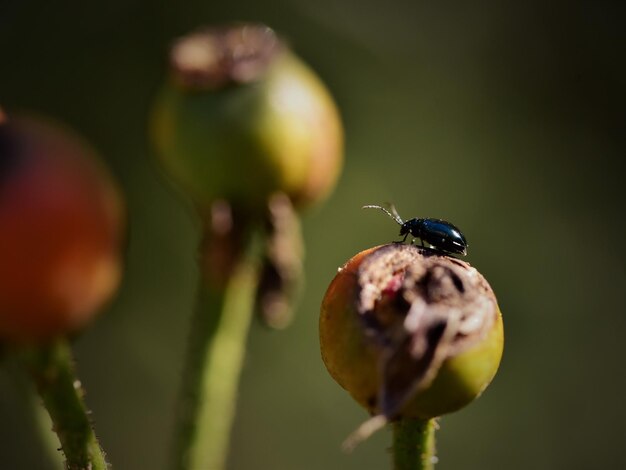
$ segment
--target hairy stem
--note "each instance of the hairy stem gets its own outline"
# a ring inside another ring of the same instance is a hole
[[[393,454],[394,470],[432,470],[436,461],[435,450],[435,432],[436,424],[435,419],[425,420],[405,418],[393,423]]]
[[[253,312],[255,292],[258,284],[261,254],[261,244],[257,236],[252,236],[236,263],[224,287],[219,289],[211,286],[203,276],[198,297],[198,305],[193,320],[181,401],[178,431],[178,445],[175,451],[175,469],[195,469],[218,470],[224,468],[228,451],[230,433],[235,413],[238,384],[245,353],[247,336]]]
[[[98,442],[88,415],[89,413],[83,401],[84,393],[79,380],[76,378],[73,360],[70,348],[66,340],[60,339],[49,344],[36,347],[25,355],[28,367],[36,383],[38,391],[53,423],[53,428],[59,439],[66,461],[66,467],[70,470],[107,470],[107,466],[104,453]]]

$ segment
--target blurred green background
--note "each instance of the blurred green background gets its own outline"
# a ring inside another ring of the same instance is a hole
[[[236,20],[263,21],[277,29],[328,84],[342,111],[347,134],[347,163],[338,187],[328,202],[305,216],[307,288],[293,325],[282,334],[254,326],[243,377],[229,469],[389,469],[389,432],[381,432],[350,455],[341,454],[339,443],[367,416],[327,374],[319,356],[317,322],[320,301],[338,266],[361,249],[396,239],[397,225],[380,213],[360,211],[361,204],[394,201],[403,217],[425,216],[447,218],[462,228],[470,243],[468,260],[488,278],[497,294],[505,318],[506,347],[499,374],[480,400],[442,421],[438,439],[441,469],[626,469],[626,375],[624,347],[626,275],[624,190],[625,30],[624,2],[483,2],[459,5],[454,2],[298,0],[198,2],[0,0],[0,103],[8,109],[29,109],[53,116],[76,128],[98,148],[125,189],[130,219],[126,274],[120,294],[94,326],[75,342],[80,373],[100,438],[115,469],[163,469],[167,466],[175,400],[197,277],[194,261],[199,234],[197,221],[183,198],[160,178],[145,131],[152,98],[165,74],[165,51],[170,40],[200,25]],[[29,411],[32,390],[7,360],[0,372],[0,469],[49,469]]]

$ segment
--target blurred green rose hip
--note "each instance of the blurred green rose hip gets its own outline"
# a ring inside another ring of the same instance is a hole
[[[177,41],[170,51],[170,78],[158,95],[152,118],[151,131],[162,165],[171,178],[190,194],[197,205],[207,207],[218,199],[224,199],[236,206],[252,208],[264,207],[273,192],[285,193],[296,207],[306,206],[324,198],[334,186],[342,165],[343,134],[338,111],[329,93],[314,72],[289,50],[270,28],[260,25],[235,25],[230,27],[210,28],[193,33]]]

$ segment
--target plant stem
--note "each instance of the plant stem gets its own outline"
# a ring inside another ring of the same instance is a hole
[[[200,287],[198,306],[192,321],[191,337],[183,386],[178,431],[178,446],[175,450],[175,468],[190,470],[219,470],[225,467],[229,444],[229,438],[235,412],[238,385],[245,353],[247,337],[254,307],[254,296],[258,283],[261,253],[259,236],[253,235],[235,265],[224,288],[211,287],[204,275]]]
[[[393,454],[394,470],[432,470],[436,462],[435,449],[435,432],[436,424],[435,419],[424,420],[408,418],[405,418],[393,423]]]
[[[88,411],[83,401],[83,392],[80,382],[76,378],[73,360],[70,348],[65,339],[60,339],[48,344],[36,347],[26,354],[27,365],[37,385],[38,391],[49,414],[53,424],[53,428],[58,436],[66,461],[66,467],[70,470],[107,470],[107,466],[104,453],[98,442],[88,416]]]

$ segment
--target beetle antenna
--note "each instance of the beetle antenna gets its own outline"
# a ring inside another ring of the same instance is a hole
[[[363,209],[368,208],[379,209],[386,213],[389,217],[396,221],[399,225],[403,225],[405,223],[404,222],[398,214],[393,205],[391,205],[392,211],[392,212],[381,206],[377,205],[366,205],[362,206]]]
[[[387,204],[396,221],[399,221],[400,225],[401,224],[405,223],[403,222],[394,205],[395,204],[390,203],[387,203]]]

